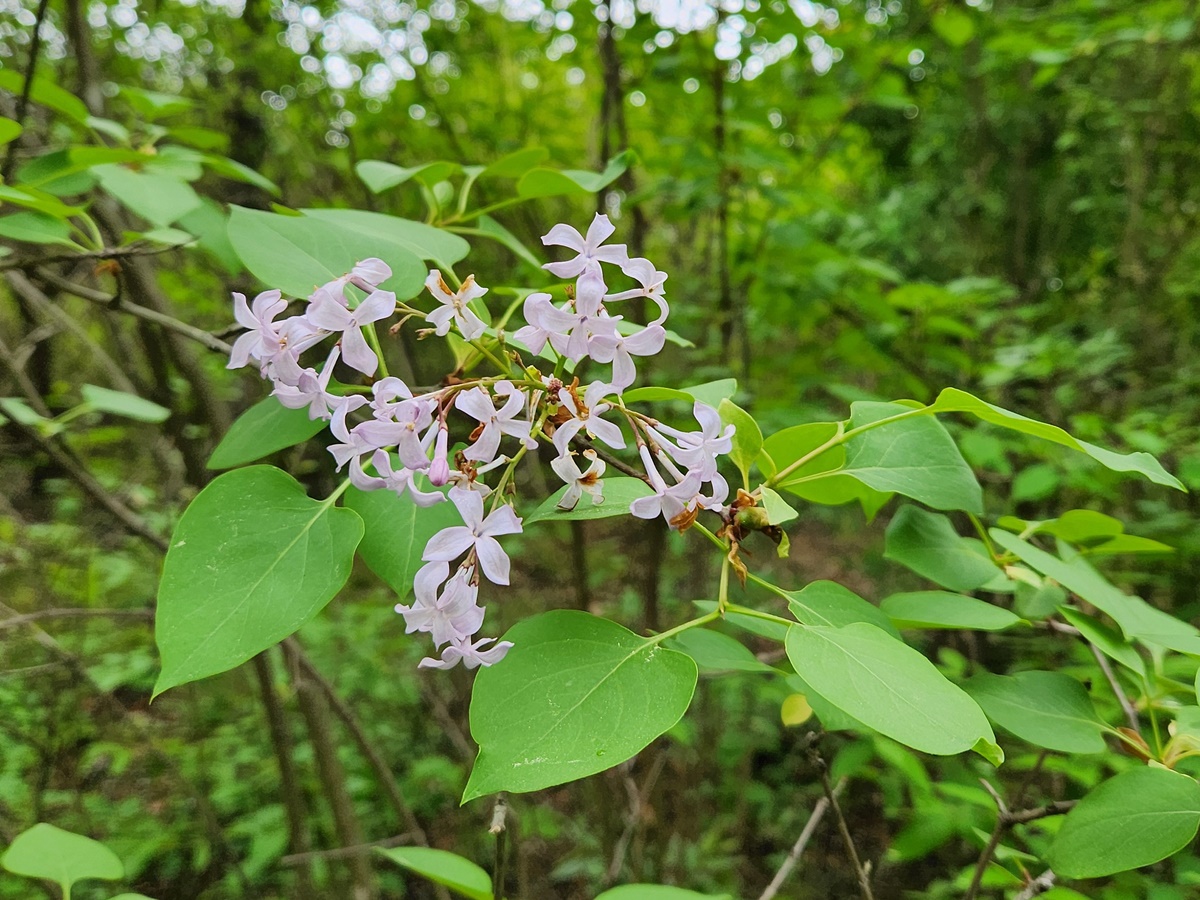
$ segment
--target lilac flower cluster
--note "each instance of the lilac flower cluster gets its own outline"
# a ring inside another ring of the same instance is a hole
[[[235,317],[247,330],[233,346],[229,368],[243,367],[253,360],[281,403],[327,421],[337,442],[328,449],[355,488],[407,494],[418,507],[450,501],[464,523],[441,530],[427,542],[415,580],[412,606],[396,605],[410,632],[428,632],[441,656],[421,660],[421,667],[449,668],[461,661],[468,668],[496,663],[512,644],[477,636],[485,615],[479,601],[480,579],[507,586],[511,562],[496,538],[522,532],[522,522],[506,500],[515,464],[544,439],[557,453],[550,466],[567,486],[558,506],[569,511],[587,494],[593,504],[603,503],[604,459],[582,436],[616,450],[628,447],[620,420],[631,432],[653,494],[633,502],[629,511],[642,519],[663,516],[671,528],[686,528],[701,508],[723,512],[730,488],[717,470],[717,456],[730,452],[733,425],[724,426],[715,409],[698,402],[693,409],[701,430],[681,431],[626,407],[621,395],[636,379],[635,357],[653,356],[664,347],[668,309],[662,290],[667,276],[646,259],[629,258],[625,245],[604,245],[615,230],[606,216],[597,215],[585,235],[566,225],[557,225],[541,240],[576,252],[573,258],[544,266],[555,276],[575,280],[565,303],[555,304],[549,293],[531,293],[522,304],[526,324],[506,339],[503,331],[492,331],[473,305],[488,292],[471,275],[452,289],[441,271],[431,270],[425,286],[437,304],[430,312],[413,309],[379,287],[392,273],[380,259],[362,260],[346,275],[315,289],[303,314],[276,321],[288,306],[278,290],[263,292],[249,306],[244,295],[234,294]],[[456,333],[495,361],[494,346],[513,370],[496,376],[448,379],[444,385],[418,395],[400,378],[385,375],[366,387],[330,383],[338,361],[370,377],[380,368],[374,325],[399,311],[424,317],[438,336]],[[659,315],[646,326],[632,326],[606,306],[639,297],[654,302]],[[464,447],[450,459],[449,416],[456,411],[476,423]],[[587,360],[612,366],[610,377],[580,388],[578,378],[563,381]],[[337,340],[319,370],[301,365],[301,353],[332,336]],[[609,294],[603,265],[615,266],[640,287]],[[553,361],[553,372],[546,376],[519,356],[522,349]],[[504,466],[494,489],[481,476]],[[571,446],[586,445],[578,458]],[[506,440],[515,449],[501,452]]]

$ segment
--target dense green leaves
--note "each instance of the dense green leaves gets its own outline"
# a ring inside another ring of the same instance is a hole
[[[1081,800],[1067,816],[1051,847],[1049,861],[1055,871],[1067,878],[1094,878],[1151,864],[1167,857],[1188,845],[1194,838],[1200,825],[1200,786],[1189,776],[1154,767],[1143,767],[1125,772],[1102,784]]]
[[[208,468],[216,470],[231,468],[251,462],[308,440],[327,426],[327,421],[309,418],[307,409],[290,409],[284,406],[274,397],[267,397],[248,409],[236,419],[212,453],[207,463]]]
[[[124,867],[120,859],[104,845],[90,838],[63,830],[47,823],[39,823],[17,836],[0,858],[0,866],[13,874],[50,880],[60,887],[65,897],[69,897],[73,884],[88,879],[115,880],[125,877]]]
[[[981,672],[963,684],[964,689],[974,698],[993,722],[1020,738],[1037,746],[1066,753],[1098,753],[1104,751],[1103,726],[1086,691],[1078,681],[1063,673],[1025,670],[1010,677]]]
[[[440,529],[461,524],[461,520],[452,503],[444,502],[428,507],[417,507],[407,492],[403,495],[384,489],[366,492],[350,487],[345,494],[344,505],[360,515],[364,525],[364,535],[358,547],[358,553],[369,568],[403,599],[412,592],[414,574],[423,564],[421,556],[429,539]],[[421,489],[427,491],[431,489],[422,476],[418,476]]]
[[[826,700],[864,724],[912,748],[933,754],[950,755],[977,748],[996,764],[1002,759],[988,721],[973,699],[946,679],[923,655],[874,625],[858,623],[838,628],[795,626],[787,633],[786,652],[798,675]]]
[[[653,491],[646,482],[641,479],[625,476],[603,478],[603,503],[593,504],[591,496],[585,493],[571,511],[557,508],[569,487],[565,485],[549,497],[524,519],[525,526],[538,522],[561,520],[591,520],[625,515],[629,515],[630,504],[638,498],[651,495]]]
[[[961,537],[947,517],[912,506],[903,506],[888,525],[885,540],[885,556],[904,565],[940,585],[958,591],[972,591],[1002,576],[1001,570],[993,563],[980,542]]]
[[[320,611],[346,582],[355,549],[363,534],[363,521],[351,510],[335,508],[331,500],[310,500],[299,483],[279,470],[265,465],[226,472],[207,486],[188,506],[173,534],[160,581],[156,619],[156,639],[163,667],[154,689],[156,695],[172,687],[231,669],[295,632]]]
[[[491,879],[487,872],[474,863],[456,854],[444,850],[422,847],[400,847],[387,849],[377,848],[375,853],[438,884],[444,885],[458,894],[471,900],[493,900]]]
[[[558,610],[525,619],[504,636],[514,644],[501,664],[481,670],[475,681],[470,710],[471,735],[481,747],[462,800],[500,791],[528,792],[593,774],[623,762],[677,722],[687,709],[695,687],[698,670],[689,656],[644,640],[616,623],[575,611]]]

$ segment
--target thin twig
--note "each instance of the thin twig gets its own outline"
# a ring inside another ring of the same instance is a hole
[[[74,618],[107,617],[113,618],[130,617],[148,620],[154,619],[154,611],[150,609],[98,609],[76,608],[56,608],[18,615],[7,619],[0,620],[0,631],[21,625],[49,618]]]
[[[1107,658],[1094,644],[1088,641],[1088,646],[1118,701],[1123,711],[1130,729],[1136,732],[1140,732],[1140,725],[1138,711],[1129,699],[1119,682],[1114,671]]]
[[[810,747],[810,756],[819,773],[825,796],[836,817],[839,832],[857,879],[862,900],[874,900],[873,892],[870,883],[870,867],[862,863],[846,821],[829,778],[827,764],[815,746]],[[812,740],[817,739],[815,733]]]
[[[1012,899],[1015,900],[1029,900],[1049,890],[1054,886],[1056,879],[1056,875],[1053,871],[1048,869],[1048,870],[1029,883],[1030,884]]]
[[[39,268],[36,274],[42,279],[63,291],[101,306],[111,311],[121,312],[146,320],[196,341],[211,350],[227,355],[232,351],[232,345],[209,332],[166,314],[73,282],[51,271]]]
[[[307,864],[319,860],[333,860],[359,856],[366,851],[376,848],[389,848],[413,844],[412,835],[406,833],[383,839],[353,846],[291,854],[281,857],[279,861],[279,865],[290,867]]]
[[[626,826],[616,842],[605,880],[606,886],[614,883],[619,875],[635,831],[642,818],[642,811],[664,767],[668,757],[668,752],[665,748],[656,757],[639,789],[630,776],[625,777],[626,788],[630,801],[629,811],[626,818]]]
[[[998,811],[996,823],[987,843],[977,862],[969,887],[964,895],[963,900],[975,900],[987,868],[1006,831],[1014,825],[1023,824],[1043,818],[1066,813],[1074,807],[1077,801],[1054,801],[1043,806],[1012,812],[989,782],[984,779],[981,783],[997,804]]]
[[[772,900],[785,882],[798,862],[826,812],[830,807],[829,797],[821,797],[815,805],[804,827],[784,862],[770,883],[757,900]],[[835,798],[841,793],[847,783],[843,776],[832,791]]]
[[[181,249],[187,245],[168,245],[162,246],[137,244],[125,247],[105,248],[68,253],[58,253],[40,254],[36,256],[21,256],[0,260],[0,271],[19,269],[30,269],[52,263],[65,262],[74,262],[84,260],[108,260],[159,255]]]

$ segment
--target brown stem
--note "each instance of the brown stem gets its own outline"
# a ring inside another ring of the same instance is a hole
[[[19,126],[23,126],[27,112],[40,51],[41,41],[40,31],[48,9],[49,0],[40,0],[35,16],[22,88],[16,108],[15,120]],[[3,164],[0,168],[0,180],[9,181],[16,161],[16,152],[20,136],[9,143]]]
[[[1130,729],[1136,732],[1140,732],[1140,725],[1138,712],[1124,691],[1114,671],[1107,658],[1096,646],[1089,641],[1088,646],[1118,701],[1123,711]]]
[[[102,617],[118,618],[129,617],[149,620],[154,618],[154,611],[149,609],[100,609],[78,608],[61,608],[44,610],[24,614],[5,619],[0,621],[0,631],[21,625],[31,623],[50,618],[79,618]]]
[[[53,263],[92,260],[117,260],[158,255],[181,249],[181,245],[167,245],[133,244],[128,246],[118,247],[107,247],[95,250],[44,253],[33,256],[17,256],[0,260],[0,271],[25,270]]]
[[[862,863],[846,821],[829,778],[826,762],[814,746],[810,751],[811,758],[819,773],[825,796],[835,815],[841,837],[848,857],[854,869],[862,900],[874,900],[870,879],[869,867]]]
[[[1043,818],[1068,812],[1076,805],[1076,801],[1054,801],[1043,806],[1012,812],[989,782],[984,781],[983,785],[993,797],[998,807],[997,821],[986,845],[978,860],[969,886],[962,900],[975,900],[987,868],[1006,831],[1014,825],[1023,824]]]
[[[776,895],[796,865],[824,815],[830,807],[829,797],[821,797],[815,805],[804,827],[784,862],[772,880],[757,900],[772,900]],[[841,793],[846,784],[846,778],[841,778],[833,790],[834,797]]]
[[[351,847],[345,847],[287,855],[280,858],[279,864],[286,867],[297,866],[309,866],[317,860],[335,860],[360,855],[364,852],[378,848],[389,848],[408,845],[413,843],[412,835],[402,834],[391,837]]]
[[[292,743],[282,703],[276,693],[275,683],[267,653],[263,652],[253,658],[253,667],[258,680],[272,745],[280,773],[280,789],[287,819],[289,839],[288,846],[293,858],[302,857],[306,862],[298,864],[296,892],[299,900],[312,900],[317,897],[313,877],[313,860],[310,854],[311,838],[307,825],[307,810],[292,754]]]
[[[283,646],[285,654],[291,656],[291,668],[294,673],[298,704],[306,723],[320,781],[333,816],[338,841],[345,847],[353,847],[365,844],[360,822],[346,787],[345,773],[337,754],[325,694],[292,652],[296,644],[285,642]],[[352,897],[356,900],[372,900],[376,896],[368,853],[365,851],[349,856],[349,867],[353,884]]]

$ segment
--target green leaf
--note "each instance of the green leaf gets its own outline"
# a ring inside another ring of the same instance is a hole
[[[763,504],[768,516],[768,524],[773,525],[779,525],[797,517],[798,513],[791,507],[783,497],[773,490],[765,486],[759,488],[763,500]]]
[[[1035,527],[1035,533],[1049,534],[1073,544],[1090,544],[1110,539],[1124,533],[1124,524],[1113,517],[1090,510],[1071,510],[1052,520],[1041,522]]]
[[[216,174],[228,179],[253,185],[275,196],[280,196],[280,189],[272,181],[248,166],[223,156],[212,154],[205,154],[199,158],[205,166]]]
[[[460,172],[462,168],[459,164],[446,161],[433,162],[407,168],[383,161],[373,160],[362,160],[355,165],[355,172],[373,194],[377,194],[414,179],[428,188]]]
[[[763,447],[763,437],[758,425],[748,413],[728,399],[721,399],[718,409],[722,424],[731,424],[735,426],[735,432],[732,439],[732,447],[729,458],[742,474],[745,484],[749,485],[749,473]]]
[[[400,495],[386,489],[365,492],[352,487],[347,490],[344,501],[345,506],[357,512],[364,522],[365,532],[358,549],[359,555],[374,574],[384,581],[403,599],[412,592],[414,575],[423,564],[421,558],[428,540],[441,529],[462,523],[452,503],[444,502],[428,507],[418,507],[407,493]],[[429,484],[421,483],[420,490],[429,491]]]
[[[526,172],[520,179],[517,186],[517,193],[520,198],[527,199],[567,195],[579,193],[595,193],[602,190],[616,180],[637,157],[632,151],[627,150],[611,159],[602,173],[574,170],[557,170],[546,168],[534,168]]]
[[[530,147],[508,154],[495,161],[483,169],[479,176],[480,179],[488,177],[505,178],[518,178],[545,160],[549,155],[549,151],[543,147]]]
[[[30,93],[30,98],[33,102],[60,113],[80,124],[84,124],[89,117],[88,108],[79,98],[43,77],[35,77]],[[14,69],[0,70],[0,88],[16,96],[21,96],[25,80],[21,73]]]
[[[994,564],[981,543],[960,536],[947,517],[907,504],[899,510],[888,525],[885,536],[885,558],[895,561],[942,586],[957,591],[972,591],[1002,576],[1002,571]]]
[[[241,414],[232,424],[213,452],[206,464],[207,468],[214,470],[227,469],[255,461],[271,454],[304,442],[324,429],[328,422],[309,418],[307,409],[290,409],[284,406],[272,395],[260,401]]]
[[[577,611],[555,610],[520,622],[504,638],[515,643],[500,664],[482,669],[476,679],[470,707],[471,735],[481,747],[463,797],[463,802],[497,791],[527,792],[581,778],[624,762],[678,722],[690,703],[697,680],[697,667],[690,657],[647,641],[613,622]]]
[[[37,211],[22,211],[0,217],[0,237],[31,243],[58,245],[82,250],[71,238],[71,229],[68,223],[62,219]]]
[[[229,239],[228,228],[228,214],[217,202],[203,196],[201,205],[178,220],[177,225],[198,239],[200,247],[211,255],[231,274],[240,273],[243,269],[242,263]]]
[[[805,625],[834,627],[858,623],[869,623],[899,639],[899,633],[886,613],[845,587],[832,581],[821,580],[808,584],[801,591],[789,593],[789,610],[798,621]]]
[[[442,266],[450,266],[465,258],[470,250],[470,244],[460,236],[424,223],[367,211],[344,209],[303,209],[304,215],[335,225],[353,237],[383,239],[403,247],[423,260],[428,260]]]
[[[249,271],[267,285],[297,297],[307,297],[319,286],[347,274],[360,259],[379,257],[393,269],[393,276],[380,287],[396,293],[399,299],[410,299],[421,291],[428,271],[421,258],[407,246],[383,237],[352,232],[332,221],[306,215],[284,215],[231,206],[228,230],[230,242]]]
[[[986,402],[964,391],[949,388],[942,391],[934,403],[928,408],[936,412],[966,412],[992,424],[1011,429],[1084,452],[1108,468],[1120,472],[1137,472],[1155,483],[1184,490],[1183,484],[1168,472],[1149,454],[1141,451],[1127,454],[1121,454],[1078,440],[1061,428],[1034,420]]]
[[[97,411],[105,412],[145,422],[156,423],[166,420],[171,414],[169,409],[133,394],[116,391],[88,384],[84,384],[81,389],[82,396],[85,402]]]
[[[973,473],[945,428],[933,418],[920,416],[895,421],[869,430],[850,439],[846,445],[846,461],[839,473],[851,476],[877,491],[898,493],[938,509],[961,509],[978,514],[983,513],[982,491]],[[851,426],[856,429],[910,410],[906,407],[896,404],[861,401],[852,404]]]
[[[147,121],[154,121],[161,118],[190,111],[195,107],[195,103],[189,99],[175,94],[162,93],[122,84],[119,88],[120,94],[141,117]]]
[[[352,510],[335,508],[331,498],[320,502],[309,498],[301,485],[288,475],[270,466],[255,466],[225,473],[206,486],[185,510],[173,534],[159,586],[155,636],[163,666],[154,690],[155,696],[172,687],[229,670],[289,636],[314,617],[336,594],[349,576],[355,550],[363,534],[363,521]]]
[[[768,460],[769,478],[791,465],[826,443],[838,433],[839,423],[820,422],[793,426],[773,434],[764,440],[762,449]],[[794,482],[814,473],[823,472],[839,467],[844,463],[844,448],[833,447],[801,466],[780,483],[779,487],[787,487],[789,483]]]
[[[1024,671],[1011,676],[982,673],[966,681],[962,686],[976,701],[993,722],[1018,737],[1038,747],[1074,754],[1103,752],[1106,748],[1102,735],[1103,725],[1095,710],[1091,699],[1082,685],[1072,677],[1058,672]]]
[[[1142,678],[1146,678],[1146,670],[1144,661],[1135,648],[1117,632],[1093,618],[1079,611],[1069,607],[1061,607],[1060,612],[1066,621],[1081,631],[1081,636],[1106,655],[1133,671]]]
[[[899,628],[942,629],[957,629],[991,631],[999,631],[1020,623],[1022,619],[1010,611],[978,599],[954,593],[934,591],[895,594],[882,601],[880,607]]]
[[[15,139],[22,133],[23,129],[19,123],[12,119],[0,116],[0,146],[6,145]]]
[[[723,400],[733,396],[737,391],[737,383],[735,379],[723,379],[679,389],[652,386],[633,389],[623,395],[624,401],[632,403],[672,400],[681,401],[690,404],[699,401],[716,409]]]
[[[548,498],[535,510],[524,519],[525,526],[542,521],[592,520],[629,514],[630,504],[636,499],[650,495],[654,492],[647,483],[637,478],[620,476],[603,478],[603,500],[602,504],[593,504],[590,496],[585,494],[571,511],[559,510],[557,505],[570,487],[565,485]]]
[[[9,203],[47,214],[57,219],[63,219],[84,213],[83,207],[69,205],[64,203],[53,195],[33,188],[0,185],[0,203]]]
[[[860,722],[914,749],[937,755],[952,755],[981,746],[995,751],[995,739],[989,723],[975,701],[948,680],[922,654],[872,624],[858,623],[838,628],[795,626],[787,633],[786,652],[798,675],[819,695]]]
[[[491,879],[487,872],[473,862],[448,851],[422,847],[376,848],[375,852],[395,863],[472,900],[492,900],[493,895]]]
[[[1188,776],[1157,767],[1144,767],[1127,771],[1103,783],[1091,792],[1067,815],[1050,848],[1048,860],[1056,873],[1069,878],[1094,878],[1149,865],[1173,854],[1188,845],[1194,838],[1200,825],[1200,785]]]
[[[496,220],[489,216],[485,215],[479,217],[476,228],[466,232],[490,238],[511,250],[518,258],[540,271],[542,263],[518,238]]]
[[[710,894],[703,894],[672,886],[634,884],[619,886],[606,891],[596,897],[596,900],[734,900],[731,894],[714,895]]]
[[[172,224],[201,205],[201,199],[192,187],[184,181],[171,175],[135,171],[117,163],[92,166],[91,171],[97,176],[103,189],[130,210],[154,225],[165,226]]]
[[[693,659],[702,673],[729,672],[774,672],[773,668],[757,659],[749,649],[732,637],[708,628],[692,628],[681,633],[667,642],[668,646],[685,653]]]
[[[790,625],[740,613],[726,612],[722,619],[724,623],[748,632],[781,643],[785,638]],[[695,600],[692,604],[704,613],[710,613],[718,608],[717,602],[708,600]]]
[[[59,886],[66,897],[74,883],[88,879],[115,880],[123,878],[125,873],[121,860],[106,846],[90,838],[63,830],[47,823],[39,823],[18,835],[0,858],[0,867],[16,875],[51,880]]]

